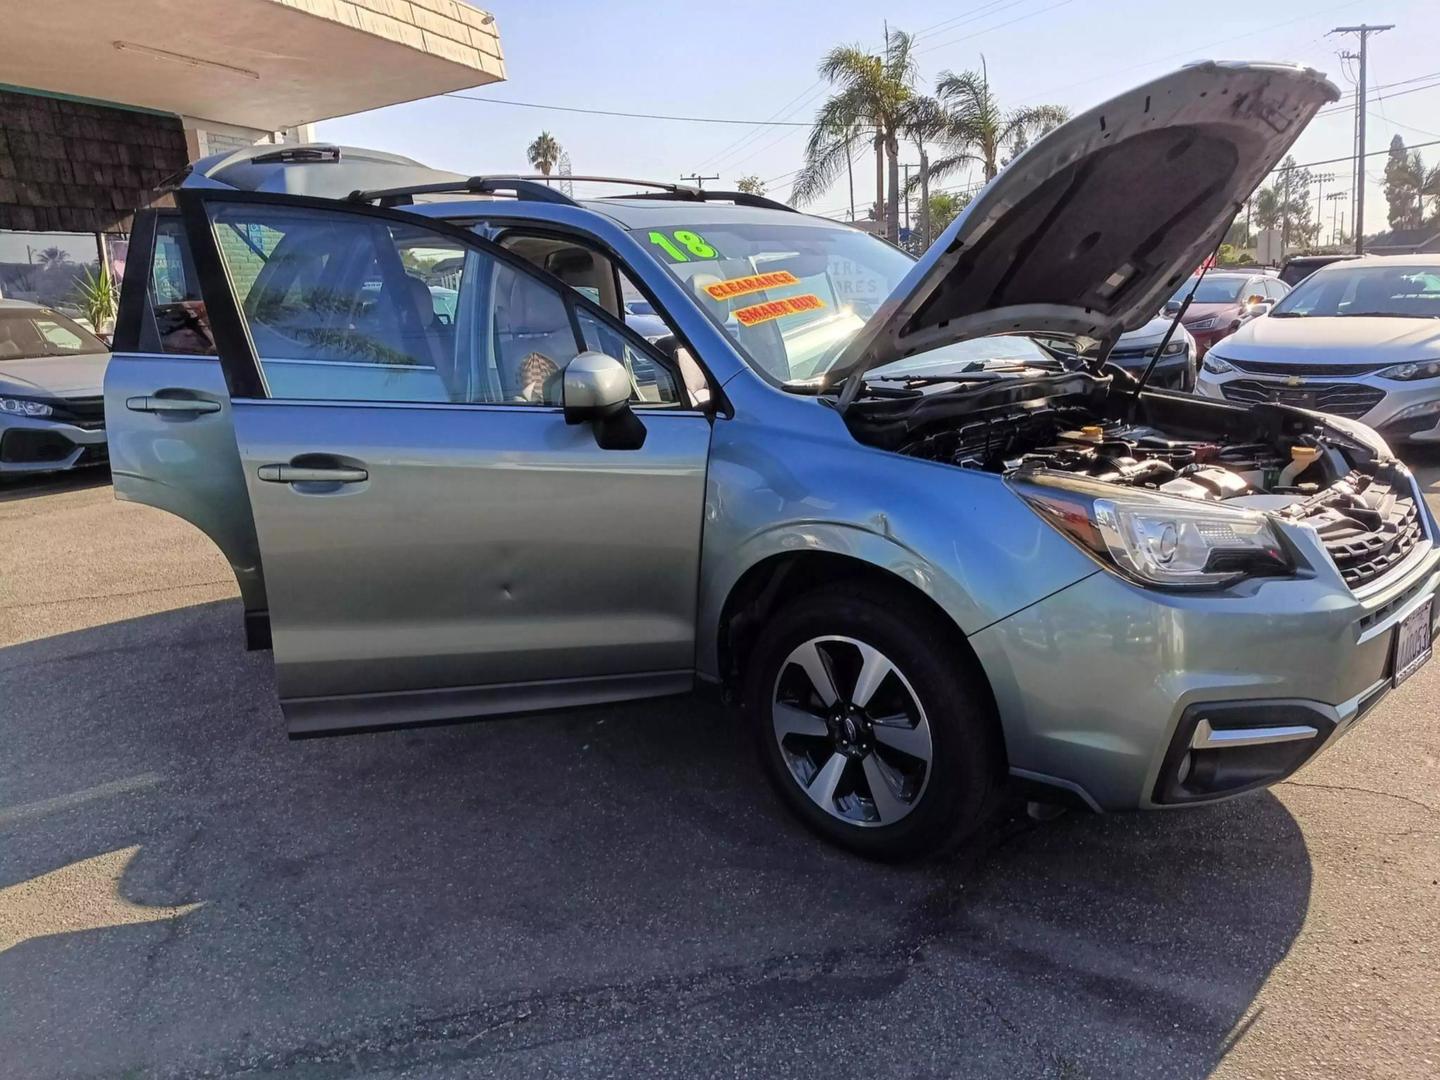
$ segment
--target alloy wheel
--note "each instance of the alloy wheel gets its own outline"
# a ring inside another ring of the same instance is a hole
[[[818,807],[847,823],[869,827],[895,825],[916,807],[928,781],[933,754],[929,722],[915,692],[897,665],[872,645],[844,636],[813,637],[796,647],[781,664],[772,694],[772,728],[792,778]]]

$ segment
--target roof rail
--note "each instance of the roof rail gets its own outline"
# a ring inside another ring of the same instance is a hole
[[[728,201],[738,206],[744,206],[798,213],[795,207],[764,196],[743,192],[693,188],[689,188],[678,192],[671,192],[673,196],[696,201]],[[666,194],[638,193],[629,195],[604,196],[605,198],[622,199],[665,199]]]
[[[559,181],[599,182],[660,189],[677,197],[694,198],[699,189],[683,185],[620,177],[579,175],[565,176],[529,175],[473,176],[463,180],[372,190],[356,190],[347,197],[353,202],[375,202],[387,205],[404,205],[413,195],[450,193],[461,194],[482,194],[511,193],[518,199],[574,205],[574,201],[554,186]]]
[[[348,197],[348,201],[373,203],[386,206],[406,205],[412,202],[415,195],[452,193],[474,195],[508,193],[521,200],[576,205],[575,201],[553,185],[558,181],[614,184],[655,189],[654,191],[607,196],[603,198],[699,201],[728,201],[738,205],[797,213],[794,207],[763,196],[743,192],[710,190],[683,184],[619,177],[592,175],[550,176],[536,175],[517,175],[473,176],[465,179],[382,189],[352,191]]]
[[[474,176],[461,180],[409,185],[391,188],[353,191],[347,196],[347,201],[373,203],[384,206],[408,205],[415,195],[448,193],[480,195],[484,194],[509,193],[522,200],[574,205],[574,201],[558,189],[530,177],[506,176]]]

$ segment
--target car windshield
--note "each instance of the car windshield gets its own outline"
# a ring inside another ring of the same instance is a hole
[[[866,322],[914,264],[911,256],[857,229],[841,226],[732,223],[641,229],[636,232],[666,269],[686,287],[702,310],[724,329],[750,364],[769,379],[781,383],[811,379],[826,373]]]
[[[1249,278],[1207,277],[1201,281],[1193,301],[1196,304],[1217,304],[1238,303],[1242,290],[1247,285]],[[1180,286],[1171,299],[1173,303],[1182,303],[1196,285],[1193,277]]]
[[[23,358],[58,357],[108,352],[104,343],[73,321],[48,309],[38,308],[6,309],[0,306],[0,361]]]
[[[1280,318],[1370,316],[1405,318],[1440,318],[1440,260],[1433,266],[1402,265],[1376,266],[1338,265],[1316,272],[1276,305],[1271,316]]]

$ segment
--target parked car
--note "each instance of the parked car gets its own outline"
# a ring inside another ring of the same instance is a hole
[[[653,343],[668,338],[671,332],[664,320],[648,301],[626,301],[624,305],[624,320],[631,329]]]
[[[1275,307],[1268,317],[1251,321],[1206,356],[1199,382],[1200,393],[1238,403],[1275,402],[1332,413],[1365,422],[1390,442],[1440,442],[1440,255],[1374,256],[1335,263],[1317,270]]]
[[[542,182],[506,176],[377,188],[341,148],[315,164],[273,164],[243,184],[223,162],[199,163],[170,211],[137,216],[106,393],[117,495],[180,513],[212,536],[236,569],[253,647],[273,646],[280,703],[294,736],[366,730],[716,689],[740,703],[767,773],[789,808],[820,835],[870,857],[895,858],[943,850],[978,828],[1009,780],[1031,796],[1104,811],[1202,803],[1280,780],[1329,745],[1430,656],[1432,600],[1440,574],[1434,522],[1407,468],[1362,424],[1273,404],[1244,409],[1162,389],[1138,394],[1077,356],[1044,353],[1022,336],[1099,341],[1147,324],[1181,277],[1217,245],[1235,211],[1337,89],[1315,71],[1282,64],[1196,64],[1108,101],[1038,140],[978,196],[919,261],[863,232],[750,195],[659,185],[645,195],[571,199]],[[462,257],[453,324],[435,321],[430,293],[405,270],[413,246]],[[626,327],[621,280],[648,299],[673,332],[665,350]],[[876,282],[887,297],[868,320],[840,299],[836,275]],[[160,329],[182,320],[211,334],[169,345]],[[147,296],[154,250],[179,277]],[[350,299],[372,272],[383,281],[374,302]]]
[[[1352,254],[1326,254],[1322,255],[1294,256],[1286,260],[1281,268],[1278,275],[1281,281],[1292,289],[1321,267],[1359,257]]]
[[[1148,385],[1187,391],[1194,389],[1197,369],[1197,351],[1195,339],[1182,324],[1177,327],[1164,347],[1164,351],[1151,376]],[[1137,377],[1143,374],[1154,358],[1174,320],[1173,316],[1161,314],[1141,327],[1120,337],[1109,355],[1109,360]]]
[[[0,300],[0,480],[38,473],[63,470],[106,462],[106,440],[101,386],[110,351],[102,341],[71,320],[49,308],[21,301]]]
[[[1193,336],[1198,356],[1202,358],[1213,344],[1235,332],[1250,319],[1265,312],[1288,293],[1289,287],[1277,278],[1259,272],[1241,273],[1212,271],[1205,274],[1184,317],[1184,325]],[[1174,315],[1196,284],[1192,276],[1178,287],[1164,308],[1165,312]]]

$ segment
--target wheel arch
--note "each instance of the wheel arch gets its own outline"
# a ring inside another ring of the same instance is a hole
[[[777,551],[754,562],[734,581],[719,609],[715,637],[716,675],[727,694],[737,696],[749,654],[766,618],[787,603],[821,586],[866,584],[890,592],[934,619],[948,646],[971,667],[981,681],[997,721],[998,711],[988,675],[957,621],[933,594],[906,574],[857,555],[828,550]]]

